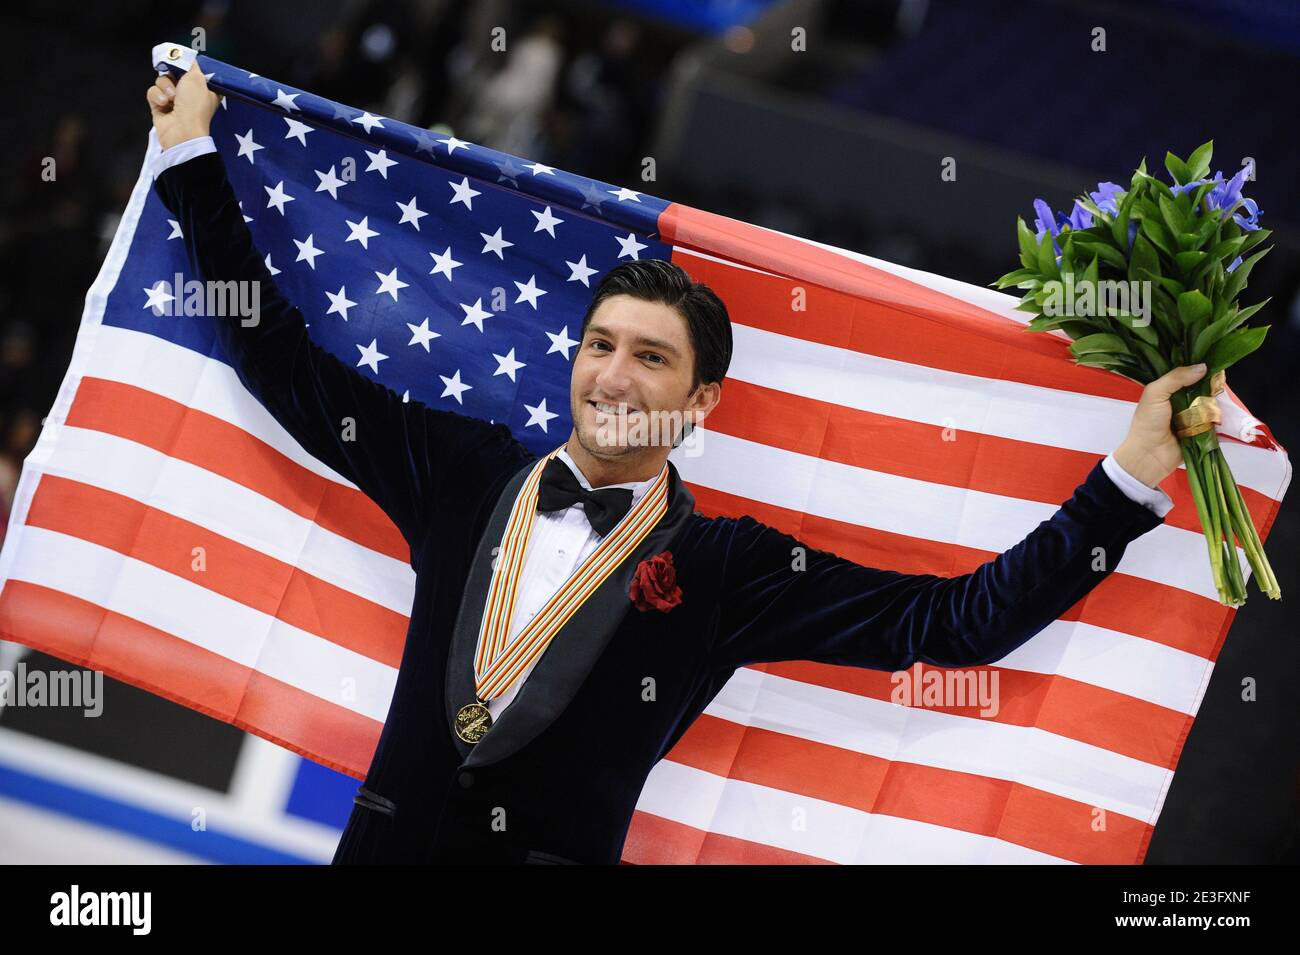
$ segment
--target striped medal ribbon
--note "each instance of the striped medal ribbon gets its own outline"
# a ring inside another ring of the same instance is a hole
[[[525,554],[537,513],[538,488],[544,468],[563,446],[540,459],[531,471],[513,505],[491,582],[475,653],[476,701],[458,709],[455,728],[460,739],[475,744],[493,723],[485,702],[504,694],[549,645],[553,638],[585,601],[640,544],[668,510],[668,471],[666,465],[654,484],[513,640],[506,643],[519,589]]]

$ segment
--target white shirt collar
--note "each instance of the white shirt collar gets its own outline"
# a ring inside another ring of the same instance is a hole
[[[658,474],[653,477],[644,481],[606,485],[602,487],[630,488],[633,492],[631,502],[633,506],[645,495],[658,478]],[[573,461],[563,446],[556,455],[572,470],[583,489],[592,490],[590,483],[582,472]]]

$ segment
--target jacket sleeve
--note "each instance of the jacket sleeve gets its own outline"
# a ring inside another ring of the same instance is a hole
[[[257,282],[260,308],[256,322],[246,325],[239,316],[212,319],[224,354],[245,387],[304,449],[362,490],[387,514],[413,548],[425,533],[436,509],[463,506],[463,496],[481,492],[503,470],[522,467],[530,456],[505,426],[430,407],[413,400],[405,403],[399,395],[346,364],[310,339],[303,314],[281,295],[254,244],[219,154],[210,151],[161,170],[154,188],[181,225],[191,271],[206,281]]]
[[[796,539],[747,517],[739,518],[726,546],[718,629],[711,649],[713,670],[722,672],[756,662],[807,660],[893,671],[905,669],[917,661],[939,666],[973,666],[995,662],[1034,636],[1088,593],[1119,564],[1128,543],[1163,522],[1163,517],[1123,494],[1098,462],[1070,499],[1015,546],[967,574],[949,577],[870,568],[827,552],[806,547]],[[795,547],[805,548],[806,567],[797,567]]]

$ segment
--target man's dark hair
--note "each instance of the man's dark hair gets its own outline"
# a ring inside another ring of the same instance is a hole
[[[602,301],[612,295],[626,294],[646,301],[660,303],[677,310],[686,320],[694,355],[692,393],[702,383],[723,381],[730,362],[733,346],[731,325],[725,304],[707,285],[693,281],[684,269],[666,260],[646,259],[622,263],[610,270],[599,283],[582,321],[580,340],[584,338],[590,319]]]

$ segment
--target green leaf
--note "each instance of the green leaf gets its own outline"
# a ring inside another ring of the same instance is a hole
[[[1272,234],[1271,230],[1265,229],[1261,229],[1245,234],[1245,240],[1237,253],[1243,255]],[[1235,222],[1229,221],[1235,230],[1240,231]]]
[[[1211,301],[1199,290],[1191,290],[1178,296],[1178,312],[1184,324],[1189,327],[1210,316],[1213,309]]]
[[[1062,321],[1060,328],[1064,331],[1074,340],[1084,337],[1096,331],[1096,327],[1086,321],[1076,318]]]
[[[1118,197],[1118,212],[1110,226],[1111,234],[1116,246],[1122,250],[1128,248],[1128,227],[1131,216],[1131,210],[1137,194],[1131,190]]]
[[[1219,301],[1224,299],[1221,293],[1224,284],[1225,274],[1223,263],[1215,259],[1207,259],[1208,266],[1203,275],[1198,278],[1203,290],[1211,300]]]
[[[1174,279],[1169,277],[1161,277],[1159,280],[1161,286],[1169,292],[1172,296],[1176,297],[1186,291],[1186,287],[1181,283]]]
[[[1102,370],[1115,372],[1140,383],[1145,384],[1151,380],[1149,374],[1131,357],[1115,355],[1098,354],[1076,358],[1076,364],[1098,368]]]
[[[1137,340],[1137,346],[1140,352],[1155,372],[1156,377],[1162,376],[1172,369],[1169,364],[1154,346],[1143,340]]]
[[[1261,345],[1270,326],[1258,326],[1260,327],[1240,328],[1231,332],[1214,344],[1205,360],[1208,366],[1207,375],[1212,375],[1231,366],[1254,351]]]
[[[1164,228],[1158,216],[1150,218],[1146,217],[1141,218],[1140,230],[1152,244],[1167,256],[1171,257],[1179,250],[1173,236]]]
[[[1090,283],[1095,286],[1099,279],[1099,259],[1097,255],[1094,255],[1090,263],[1083,272],[1082,282],[1086,283]]]
[[[1171,152],[1167,152],[1164,163],[1166,168],[1177,184],[1183,184],[1196,177],[1191,176],[1188,165]]]
[[[1213,149],[1213,139],[1200,146],[1190,154],[1185,164],[1188,171],[1190,180],[1200,179],[1208,175]]]
[[[1160,204],[1160,213],[1169,229],[1175,235],[1187,232],[1187,217],[1174,201],[1161,196],[1158,200]]]
[[[1239,236],[1235,238],[1224,239],[1212,247],[1209,252],[1210,257],[1230,263],[1240,251],[1246,240],[1246,236]]]
[[[1147,278],[1157,282],[1161,274],[1158,255],[1150,242],[1140,230],[1135,239],[1128,266],[1128,278],[1140,280]]]
[[[1190,208],[1201,209],[1201,204],[1205,194],[1215,187],[1216,184],[1212,182],[1206,182],[1199,186],[1191,194],[1191,199]],[[1208,212],[1207,209],[1202,211]],[[1213,217],[1217,218],[1217,214]]]
[[[1086,254],[1090,254],[1095,257],[1099,256],[1107,262],[1122,271],[1127,269],[1128,261],[1125,255],[1106,242],[1094,239],[1080,238],[1073,240],[1076,249]]]
[[[1184,273],[1192,272],[1201,262],[1207,258],[1207,253],[1199,250],[1180,252],[1174,256],[1175,262],[1179,270]]]
[[[1040,274],[1049,278],[1060,278],[1060,271],[1056,260],[1052,234],[1048,231],[1043,234],[1041,241],[1037,242],[1036,257],[1036,266]]]
[[[998,278],[995,282],[990,284],[998,288],[1004,288],[1010,286],[1028,287],[1030,280],[1036,280],[1038,276],[1036,269],[1022,268],[1008,273]]]
[[[1118,316],[1119,320],[1124,321],[1136,339],[1152,346],[1158,346],[1160,342],[1159,335],[1157,328],[1150,320],[1144,325],[1140,316],[1126,314]]]
[[[1017,217],[1017,230],[1020,252],[1020,259],[1023,266],[1031,269],[1036,267],[1037,261],[1037,244],[1033,232],[1029,228],[1022,217]]]
[[[1238,310],[1235,314],[1235,318],[1229,326],[1230,329],[1235,328],[1243,323],[1257,312],[1271,300],[1271,296],[1260,302],[1246,308]]]
[[[1244,260],[1225,280],[1223,295],[1229,300],[1235,300],[1242,290],[1246,287],[1248,275],[1256,262],[1270,251],[1272,246],[1258,251]]]
[[[1075,338],[1103,330],[1101,324],[1086,316],[1056,315],[1043,314],[1035,317],[1027,324],[1033,331],[1043,331],[1061,328],[1070,333],[1070,325],[1081,326],[1081,330],[1076,330],[1077,333],[1071,333],[1071,337]]]
[[[1230,313],[1222,318],[1210,324],[1197,334],[1193,343],[1190,359],[1191,363],[1197,363],[1204,359],[1211,347],[1231,331],[1230,324],[1234,316]]]
[[[1129,350],[1124,340],[1117,335],[1108,333],[1096,333],[1081,337],[1073,342],[1070,347],[1073,354],[1077,356],[1095,352],[1104,352],[1125,355],[1129,354]]]
[[[1095,220],[1109,220],[1109,214],[1101,209],[1086,195],[1078,196],[1076,201],[1093,215]]]
[[[1061,248],[1061,257],[1057,266],[1063,279],[1067,273],[1073,274],[1076,270],[1073,249],[1073,244],[1076,233],[1067,227],[1063,229],[1058,239],[1058,244]]]

